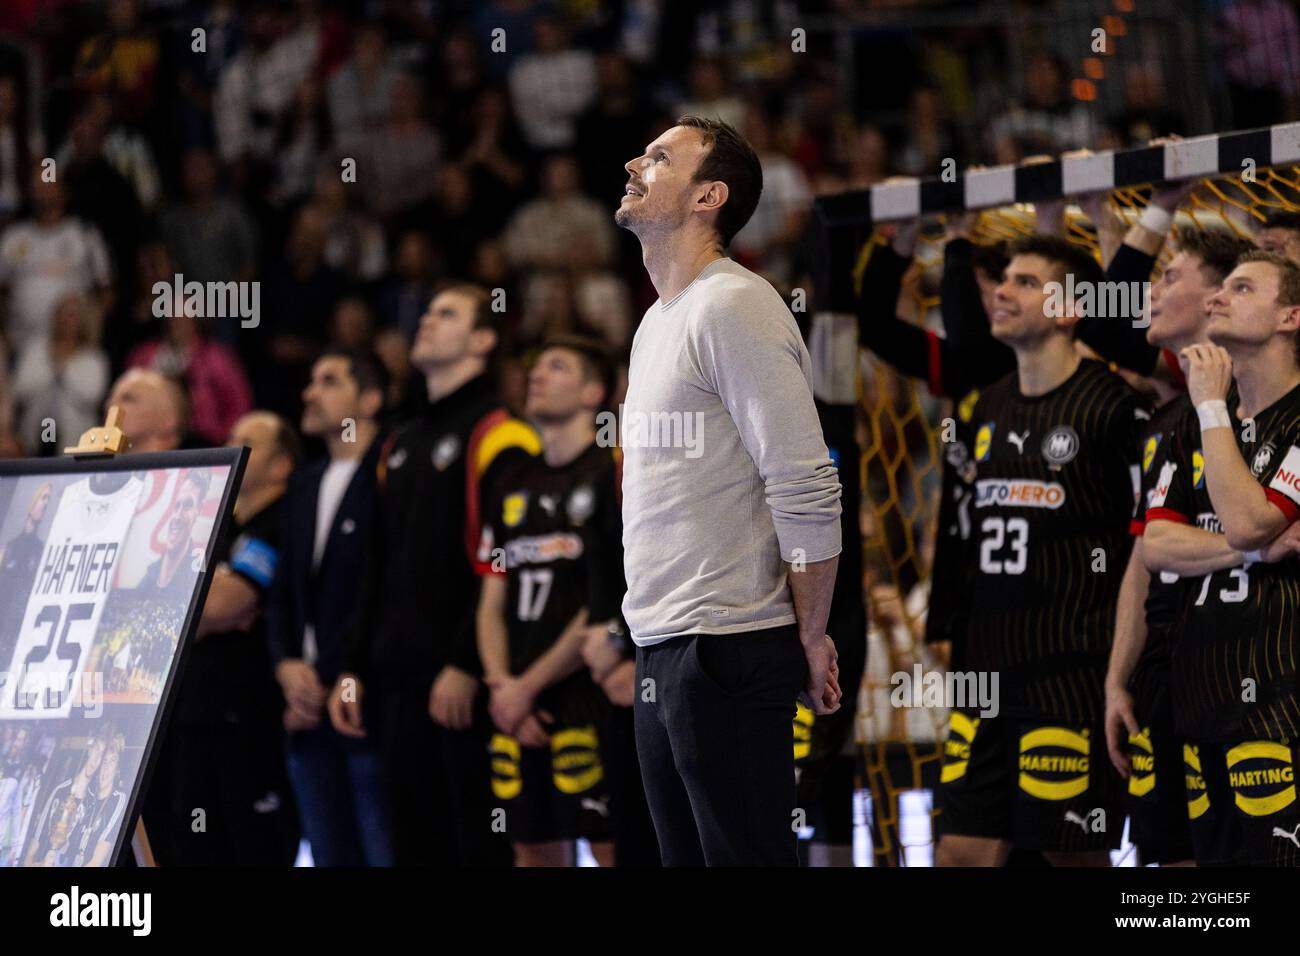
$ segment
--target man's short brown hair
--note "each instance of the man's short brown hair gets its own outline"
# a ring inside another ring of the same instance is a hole
[[[500,324],[499,314],[492,309],[492,294],[484,287],[476,283],[458,280],[444,282],[435,289],[434,298],[444,293],[452,292],[469,298],[474,304],[473,329],[485,328],[500,333]]]
[[[1230,232],[1216,229],[1200,229],[1192,227],[1181,227],[1175,231],[1174,244],[1179,250],[1197,258],[1203,275],[1211,285],[1220,285],[1244,254],[1255,250],[1253,243]]]
[[[716,227],[723,250],[752,217],[763,188],[762,168],[754,148],[732,126],[720,120],[692,115],[683,115],[677,119],[675,125],[699,130],[707,152],[701,160],[693,178],[694,182],[722,181],[728,186],[729,195],[717,214]]]

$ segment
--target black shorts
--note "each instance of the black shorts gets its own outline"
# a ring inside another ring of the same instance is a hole
[[[556,720],[545,728],[550,736],[549,747],[523,747],[514,737],[498,732],[491,738],[492,792],[505,812],[505,831],[514,843],[537,843],[585,838],[596,843],[612,839],[609,792],[602,752],[602,736],[609,724],[608,701],[595,685],[545,695],[538,702],[538,709],[549,712]]]
[[[1189,824],[1184,774],[1183,744],[1175,731],[1167,682],[1147,681],[1140,686],[1135,702],[1136,714],[1141,726],[1138,735],[1130,735],[1128,748],[1131,764],[1127,804],[1130,821],[1130,839],[1138,847],[1140,864],[1169,864],[1193,859],[1193,847]]]
[[[1119,777],[1110,766],[1100,726],[1062,726],[1049,720],[1001,716],[980,718],[977,713],[952,712],[949,735],[944,747],[938,800],[941,811],[935,822],[940,833],[1008,840],[1017,848],[1070,852],[1113,850],[1119,846],[1124,822],[1123,795]]]
[[[1296,742],[1252,739],[1215,744],[1186,745],[1185,750],[1187,806],[1197,864],[1205,866],[1227,865],[1300,866],[1300,807],[1295,786]]]

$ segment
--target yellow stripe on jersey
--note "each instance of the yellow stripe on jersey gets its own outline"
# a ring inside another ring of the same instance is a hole
[[[1137,734],[1129,735],[1129,742],[1138,752],[1131,755],[1132,771],[1129,780],[1128,793],[1135,797],[1145,796],[1154,789],[1156,778],[1150,727],[1144,727]]]
[[[518,447],[533,455],[541,454],[541,440],[532,428],[523,422],[513,418],[507,418],[489,428],[478,443],[474,465],[476,475],[480,477],[485,473],[497,455],[508,448]]]
[[[811,751],[812,729],[815,718],[814,712],[800,702],[796,702],[796,712],[793,722],[793,751],[795,762],[808,757]]]
[[[1208,810],[1210,805],[1207,788],[1202,774],[1198,748],[1184,743],[1185,783],[1188,800],[1188,815],[1190,820],[1196,820]]]
[[[972,719],[959,711],[953,711],[950,716],[950,736],[945,742],[943,757],[944,761],[941,772],[941,783],[948,783],[963,777],[967,771],[971,748],[980,723],[979,718]]]
[[[603,767],[599,754],[599,742],[595,727],[589,725],[564,729],[557,732],[551,737],[553,783],[557,790],[570,795],[582,793],[592,788],[603,779]]]

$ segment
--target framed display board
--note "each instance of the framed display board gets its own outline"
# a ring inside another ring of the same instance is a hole
[[[220,448],[194,451],[0,462],[0,866],[110,866],[131,838],[155,752],[211,578],[211,555],[231,513],[248,454],[246,449]]]

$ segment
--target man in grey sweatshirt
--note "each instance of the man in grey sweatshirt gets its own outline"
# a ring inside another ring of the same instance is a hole
[[[800,818],[795,797],[792,726],[796,697],[823,715],[839,709],[841,696],[834,646],[825,633],[841,545],[839,478],[825,446],[812,394],[811,362],[792,315],[772,285],[723,255],[729,241],[751,216],[762,188],[761,166],[752,148],[728,124],[684,116],[625,166],[630,178],[614,220],[637,235],[658,299],[647,311],[633,341],[627,397],[621,413],[625,566],[628,588],[622,609],[637,648],[636,737],[649,804],[665,865],[797,865],[796,834]]]

